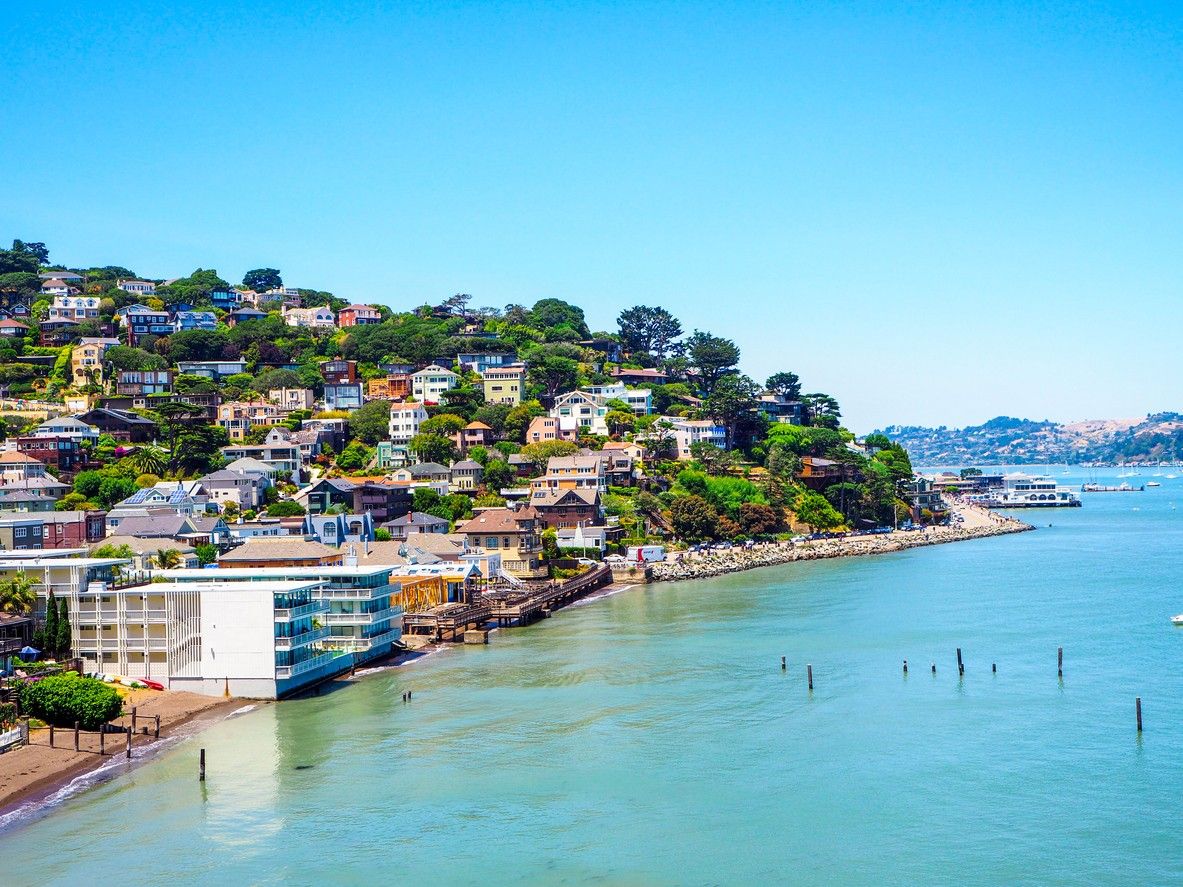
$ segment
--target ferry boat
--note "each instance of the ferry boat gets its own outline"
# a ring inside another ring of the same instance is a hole
[[[1124,481],[1122,484],[1115,486],[1096,483],[1086,483],[1082,485],[1081,492],[1143,492],[1146,485],[1135,487]],[[1160,485],[1151,481],[1148,486],[1158,486]]]
[[[1079,507],[1082,503],[1078,495],[1072,490],[1060,487],[1054,479],[1044,476],[1032,476],[1018,474],[1004,476],[1004,488],[982,498],[981,503],[989,508],[1005,509],[1014,508],[1058,507]]]

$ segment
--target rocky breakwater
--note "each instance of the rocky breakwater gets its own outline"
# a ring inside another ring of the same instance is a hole
[[[780,543],[761,545],[748,549],[738,548],[675,558],[651,566],[652,581],[674,581],[704,578],[740,571],[801,561],[840,557],[883,554],[919,547],[1009,534],[1035,529],[1031,525],[1012,519],[998,519],[972,526],[938,527],[920,531],[837,538],[795,543]]]

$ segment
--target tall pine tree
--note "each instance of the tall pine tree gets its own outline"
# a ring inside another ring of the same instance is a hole
[[[56,651],[59,658],[67,657],[71,654],[72,640],[72,632],[69,617],[68,600],[64,598],[60,600],[56,639]]]
[[[54,656],[58,637],[58,621],[59,617],[57,601],[54,592],[50,590],[47,601],[44,625],[44,648],[43,652],[47,658]]]

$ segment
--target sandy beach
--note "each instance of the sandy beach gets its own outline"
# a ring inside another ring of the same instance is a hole
[[[84,733],[80,735],[79,752],[74,750],[72,730],[57,728],[54,747],[49,746],[49,732],[48,728],[30,731],[30,744],[0,755],[0,815],[28,801],[47,796],[76,777],[113,761],[125,761],[126,738],[118,733],[105,736],[106,755],[100,754],[100,736],[96,733]],[[178,691],[161,691],[129,689],[125,693],[124,711],[130,713],[112,722],[121,727],[131,726],[130,710],[135,706],[137,718],[133,747],[134,754],[154,743],[155,717],[159,714],[161,741],[175,734],[183,726],[195,721],[217,721],[248,702],[239,699],[207,696]],[[139,732],[145,725],[150,730],[146,736]]]

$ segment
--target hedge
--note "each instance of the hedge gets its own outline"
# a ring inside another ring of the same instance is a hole
[[[122,709],[122,699],[114,687],[96,679],[79,677],[76,673],[70,672],[27,683],[21,689],[21,706],[24,713],[60,727],[72,727],[76,721],[86,730],[98,730],[102,725],[119,716]]]

